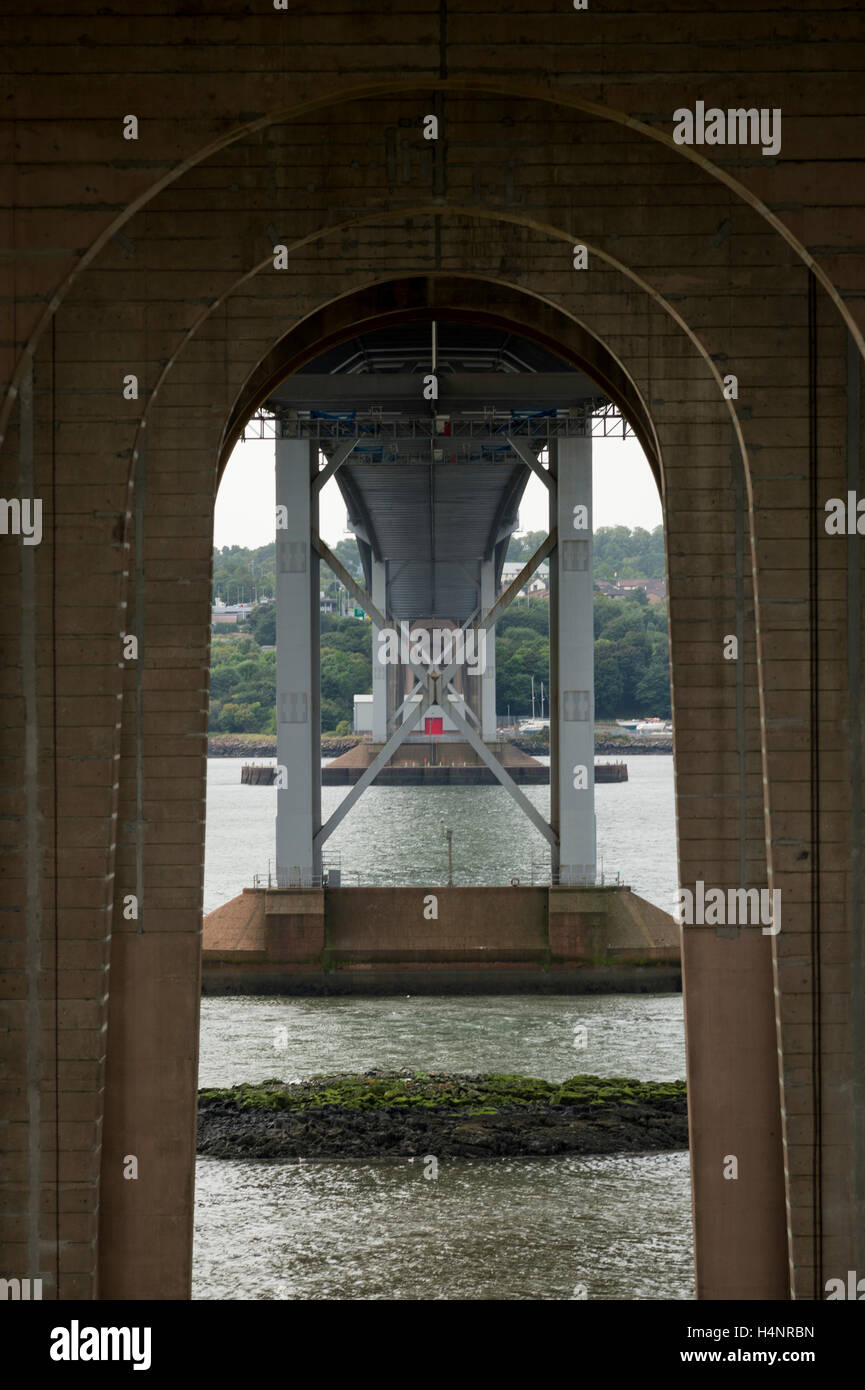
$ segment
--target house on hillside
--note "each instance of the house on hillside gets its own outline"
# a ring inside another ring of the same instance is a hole
[[[666,583],[664,579],[622,579],[615,582],[600,580],[595,580],[595,587],[607,596],[613,598],[620,598],[625,597],[639,589],[643,590],[646,594],[650,604],[656,604],[664,602],[666,598]]]

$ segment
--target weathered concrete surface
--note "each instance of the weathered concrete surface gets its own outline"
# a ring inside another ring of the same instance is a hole
[[[213,952],[230,951],[239,951],[263,958],[267,949],[267,924],[265,914],[265,896],[262,890],[246,889],[241,894],[209,913],[206,917],[203,940],[205,949]]]
[[[202,981],[202,995],[230,995],[380,997],[391,995],[457,995],[470,997],[521,994],[565,995],[656,994],[679,993],[682,986],[681,966],[665,964],[561,967],[549,970],[518,964],[475,964],[464,966],[430,963],[392,967],[381,965],[327,971],[300,967],[252,965],[226,958],[205,964]]]
[[[536,887],[362,887],[319,890],[248,890],[205,917],[203,931],[203,993],[385,993],[405,986],[408,992],[442,993],[577,992],[656,992],[680,987],[679,932],[672,918],[625,888],[585,890]]]
[[[283,962],[301,966],[315,966],[320,961],[326,946],[325,923],[325,894],[323,890],[276,890],[264,890],[264,908],[266,927],[266,954],[270,962]]]
[[[497,785],[496,777],[467,742],[441,743],[432,750],[429,745],[402,745],[375,778],[373,785]],[[549,785],[550,769],[512,742],[504,741],[487,745],[516,783],[522,785]],[[384,746],[364,741],[330,762],[322,770],[322,785],[354,785]],[[626,763],[595,763],[595,782],[616,782],[628,780]],[[267,770],[251,769],[247,780],[255,781]]]
[[[387,765],[389,767],[424,767],[429,765],[485,767],[479,755],[468,743],[461,740],[448,741],[442,740],[437,743],[405,743],[395,750]],[[382,750],[383,744],[364,740],[331,761],[323,771],[335,768],[367,768]],[[488,748],[508,770],[522,766],[537,767],[537,760],[507,740],[487,744]]]
[[[583,889],[554,887],[548,890],[549,940],[552,959],[555,963],[583,960],[599,963],[616,960],[635,962],[668,962],[680,959],[680,933],[672,917],[627,888],[605,888]]]
[[[628,412],[662,489],[667,544],[680,883],[781,889],[782,932],[686,927],[683,948],[699,1297],[822,1297],[826,1279],[865,1268],[865,1196],[861,538],[825,532],[825,500],[863,493],[861,440],[865,217],[859,153],[865,128],[861,11],[810,1],[691,5],[634,0],[580,11],[544,0],[393,3],[373,10],[342,0],[294,14],[218,0],[187,14],[165,0],[109,12],[47,0],[0,20],[10,70],[3,172],[11,256],[3,260],[1,496],[44,500],[46,529],[38,547],[2,536],[4,679],[3,1015],[10,1070],[1,1105],[10,1129],[4,1227],[8,1274],[43,1278],[45,1297],[187,1297],[190,1283],[213,499],[221,466],[245,417],[278,377],[366,327],[441,317],[514,327],[592,373]],[[783,147],[770,159],[749,145],[676,146],[672,112],[697,103],[782,110]],[[748,1151],[737,1182],[718,1180],[723,1156]],[[122,1155],[141,1156],[138,1182],[122,1180]],[[425,142],[420,122],[438,112],[442,137]],[[572,269],[575,239],[588,246],[588,270]],[[123,139],[123,113],[138,116],[138,141]],[[121,633],[138,636],[138,659],[124,658]],[[273,269],[274,243],[288,247],[288,270]],[[722,655],[728,634],[740,640],[737,660]]]
[[[467,742],[443,740],[437,744],[402,744],[374,780],[376,785],[492,785],[498,780]],[[382,749],[382,744],[363,741],[322,769],[322,785],[353,785]],[[487,745],[518,784],[542,785],[549,783],[549,769],[507,741]]]

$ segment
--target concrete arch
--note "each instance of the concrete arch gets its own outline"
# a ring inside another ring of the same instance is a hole
[[[246,403],[252,402],[293,359],[314,354],[333,338],[334,328],[333,318],[337,315],[340,333],[346,331],[354,314],[363,316],[361,322],[369,323],[370,303],[385,294],[387,311],[392,313],[394,289],[377,283],[329,301],[324,309],[300,321],[301,346],[279,343],[251,375],[249,386],[233,402],[227,419],[241,420]],[[582,327],[570,315],[515,285],[506,285],[503,290],[509,304],[523,304],[518,314],[523,323],[529,315],[529,306],[535,306],[545,333],[563,354],[588,351]],[[503,295],[500,283],[466,275],[451,277],[451,284],[461,290],[462,304],[471,310],[471,296],[480,292],[481,312],[490,312],[489,298]],[[103,1172],[104,1189],[103,1198],[107,1212],[113,1211],[123,1200],[117,1189],[117,1180],[110,1158]],[[595,336],[591,352],[595,363],[601,357],[604,371],[612,378],[618,365],[615,352]],[[163,404],[161,392],[148,402],[148,437],[159,430]],[[699,352],[689,334],[683,336],[702,374],[706,369],[706,350]],[[656,429],[643,403],[639,387],[634,384],[629,397],[641,404],[652,437],[657,437]],[[104,1272],[107,1288],[116,1287],[117,1269],[114,1259]],[[715,393],[712,409],[715,414],[727,415],[720,393]],[[178,369],[183,363],[181,353],[172,359]],[[109,1027],[116,1032],[120,1024],[113,1019]],[[774,1071],[774,1057],[769,1057],[769,1072]],[[433,287],[440,282],[438,277],[431,277]],[[170,385],[170,372],[164,380]],[[623,390],[621,377],[617,389]],[[152,456],[152,439],[148,446]]]
[[[438,313],[452,321],[517,327],[525,337],[556,352],[566,351],[566,360],[592,377],[626,415],[642,445],[660,488],[660,462],[657,438],[644,401],[634,382],[605,346],[580,323],[552,305],[505,282],[437,273],[427,276],[377,282],[335,300],[306,317],[279,340],[254,372],[233,406],[225,431],[219,464],[222,469],[243,425],[279,382],[331,346],[347,340],[363,325],[382,327],[434,319]],[[468,289],[474,300],[468,308],[461,297]]]
[[[159,439],[167,409],[169,418],[179,399],[200,400],[201,386],[191,386],[187,383],[198,378],[176,378],[176,373],[186,365],[187,352],[173,349],[158,392],[151,396],[147,404],[147,436],[148,470],[158,458],[158,453],[166,441]],[[117,1178],[112,1153],[106,1151],[103,1167],[103,1206],[107,1231],[105,1249],[111,1252],[110,1259],[103,1271],[106,1288],[123,1287],[121,1267],[129,1264],[129,1259],[124,1257],[122,1242],[117,1244],[116,1225],[125,1200],[117,1190]],[[713,364],[707,347],[694,341],[694,334],[685,332],[682,336],[683,343],[701,377],[713,382],[709,412],[713,416],[728,417],[729,407],[726,408],[717,389],[717,369]],[[124,727],[129,724],[129,737],[133,736],[140,717],[142,690],[129,685],[124,703],[128,706],[128,716],[124,708]],[[142,473],[143,493],[152,499],[146,503],[144,514],[144,549],[151,545],[149,535],[153,529],[149,508],[160,500],[151,472],[146,478]],[[116,974],[126,979],[132,958],[120,944],[122,938],[118,938],[116,945],[112,946],[112,955],[117,957]],[[120,1025],[113,1015],[109,1028],[114,1037],[114,1051],[119,1058],[127,1052],[122,1030],[126,1028],[125,1022]],[[189,366],[201,365],[204,360],[214,360],[213,348],[209,340],[197,343],[198,355]],[[201,327],[219,328],[211,308],[204,310]],[[549,312],[554,313],[555,295],[535,295],[541,305],[546,303]],[[661,311],[665,307],[657,296],[645,291],[643,284],[636,287]],[[675,327],[678,335],[682,315],[675,310],[672,314],[663,314]],[[121,854],[118,860],[121,881],[128,868],[128,860]],[[610,258],[601,258],[612,274],[618,274],[618,266],[609,264]],[[534,236],[543,236],[549,233],[536,227],[531,229]],[[109,1076],[109,1094],[116,1086],[116,1079]],[[554,240],[561,242],[571,239],[560,232]],[[261,285],[258,292],[266,296],[270,287],[266,285]],[[154,902],[154,893],[151,887],[147,897],[148,904]],[[606,350],[615,361],[618,353],[608,346]],[[470,219],[474,214],[474,209],[466,209],[463,215]],[[115,920],[115,934],[122,930],[122,924]],[[514,293],[526,294],[526,288],[513,288]],[[161,895],[156,895],[157,910],[161,910]],[[209,424],[205,436],[210,437],[214,432]],[[145,567],[140,570],[143,579],[147,579],[147,571]],[[125,771],[122,775],[124,788],[128,786]],[[512,230],[516,230],[516,219],[510,219]],[[191,336],[187,341],[190,347],[196,347]],[[543,285],[543,275],[536,274],[539,283]],[[122,435],[127,438],[127,427],[123,427]],[[135,1232],[130,1230],[129,1237],[133,1241]],[[224,388],[223,383],[219,388],[220,396]],[[144,972],[144,966],[138,966],[139,971]],[[146,797],[141,804],[148,805]],[[164,473],[165,463],[160,466]],[[138,445],[143,441],[139,436]],[[558,310],[560,321],[562,312]],[[152,785],[148,779],[146,786]],[[122,1032],[118,1036],[118,1026]],[[125,816],[129,811],[122,811]],[[128,798],[128,790],[124,795]]]
[[[10,413],[28,363],[33,358],[45,328],[80,275],[136,214],[146,208],[160,193],[215,154],[269,127],[354,101],[405,93],[428,92],[495,95],[519,100],[540,101],[567,110],[583,112],[634,131],[664,147],[717,180],[762,217],[816,276],[830,297],[856,343],[861,355],[865,356],[865,336],[845,302],[841,292],[801,242],[769,207],[729,172],[689,146],[677,145],[668,133],[615,108],[582,99],[571,93],[552,93],[541,84],[439,78],[418,82],[410,80],[360,84],[340,94],[330,94],[290,107],[283,108],[236,127],[186,157],[167,174],[146,188],[100,233],[50,299],[46,311],[25,344],[0,410],[0,448],[5,438]]]
[[[587,250],[611,268],[617,271],[658,304],[697,349],[723,398],[723,380],[710,351],[698,333],[668,299],[657,291],[638,273],[591,242],[586,242]],[[460,206],[450,205],[444,210],[437,205],[413,205],[407,209],[400,207],[384,217],[396,221],[414,215],[429,215],[474,218],[521,227],[569,244],[574,237],[566,230],[498,211],[493,212],[470,205]],[[244,286],[271,266],[271,257],[267,257],[238,278],[207,307],[201,313],[169,357],[145,405],[141,418],[142,429],[149,411],[184,348],[215,313],[219,310]],[[382,218],[381,211],[366,217],[324,227],[293,242],[287,248],[289,255],[294,255],[330,237],[379,222]],[[641,439],[656,475],[657,485],[662,486],[658,461],[657,438],[650,446],[645,422],[635,400],[630,406],[641,432]],[[750,489],[747,447],[740,418],[732,399],[726,399],[725,404],[735,431],[745,472],[746,486]],[[237,432],[241,426],[233,415],[229,432]],[[267,388],[267,383],[259,390],[259,400],[263,399]],[[555,303],[550,299],[546,308],[555,312]],[[583,335],[590,332],[582,325]],[[619,374],[624,370],[619,362]],[[614,378],[610,377],[611,392]]]

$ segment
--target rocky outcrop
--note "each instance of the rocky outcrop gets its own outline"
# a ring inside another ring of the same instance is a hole
[[[208,757],[243,758],[276,757],[276,736],[268,734],[219,734],[208,737]],[[335,757],[345,753],[356,746],[358,739],[351,737],[324,737],[321,741],[321,752],[323,757]]]
[[[204,1092],[199,1097],[198,1152],[207,1157],[289,1162],[301,1159],[359,1159],[401,1157],[423,1162],[426,1156],[499,1158],[526,1155],[641,1153],[677,1150],[687,1148],[687,1106],[683,1083],[649,1085],[596,1078],[573,1078],[598,1083],[568,1095],[569,1081],[562,1088],[525,1078],[494,1078],[435,1075],[413,1082],[410,1074],[367,1073],[364,1077],[317,1078],[320,1087],[343,1100],[288,1109],[261,1105],[263,1088],[249,1088],[245,1099],[241,1094]],[[503,1080],[526,1084],[517,1087],[522,1099],[509,1102],[501,1087],[486,1084]],[[391,1088],[369,1105],[357,1090]],[[314,1082],[285,1087],[284,1096],[313,1087]],[[415,1084],[419,1095],[407,1100],[407,1089]]]

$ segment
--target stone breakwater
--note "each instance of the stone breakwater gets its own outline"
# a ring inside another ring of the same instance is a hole
[[[228,735],[211,735],[208,740],[208,756],[230,758],[268,758],[276,756],[276,736],[267,734],[255,735]],[[323,757],[335,757],[345,753],[357,745],[358,739],[351,737],[324,737],[321,741],[321,752]]]
[[[645,1083],[619,1078],[579,1077],[558,1085],[528,1078],[382,1072],[371,1072],[359,1077],[321,1077],[288,1086],[278,1082],[199,1093],[198,1153],[206,1157],[284,1162],[306,1159],[351,1160],[390,1157],[501,1157],[660,1152],[687,1148],[687,1105],[683,1082]]]
[[[671,740],[654,737],[642,739],[638,738],[607,738],[596,734],[595,743],[595,754],[629,756],[633,755],[672,754],[673,748]],[[533,756],[550,756],[550,740],[530,738],[522,739],[517,738],[509,740],[516,747]]]

